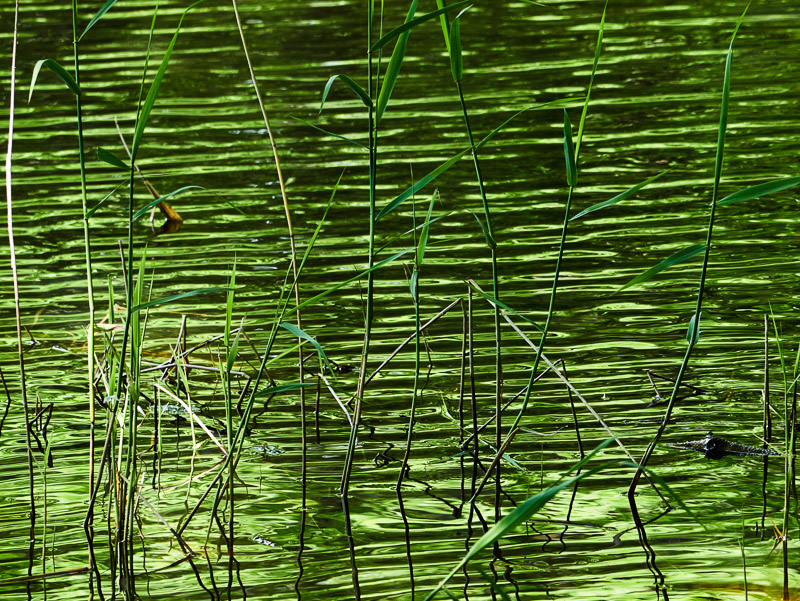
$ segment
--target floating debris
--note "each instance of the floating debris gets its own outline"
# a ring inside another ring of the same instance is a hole
[[[742,444],[730,441],[714,436],[712,432],[708,432],[705,438],[701,440],[683,442],[670,445],[671,446],[692,450],[703,453],[707,459],[720,459],[728,455],[739,456],[779,456],[781,454],[771,449]]]

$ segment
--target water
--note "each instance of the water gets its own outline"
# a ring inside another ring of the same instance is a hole
[[[308,403],[308,506],[301,559],[300,409],[297,397],[284,392],[258,408],[244,449],[261,446],[265,453],[247,452],[237,471],[234,563],[214,528],[207,546],[208,501],[184,535],[197,554],[194,573],[161,521],[144,502],[139,506],[144,543],[137,539],[137,593],[143,598],[354,599],[388,599],[422,598],[457,563],[481,531],[476,518],[468,530],[471,459],[459,457],[458,408],[462,319],[457,307],[431,327],[427,340],[433,365],[418,404],[410,472],[400,504],[394,488],[406,435],[413,357],[407,348],[369,385],[349,498],[352,538],[348,540],[338,487],[349,431],[347,417],[323,387],[317,431],[312,393]],[[552,333],[546,355],[565,360],[571,381],[637,459],[655,432],[662,409],[647,406],[653,395],[645,370],[674,376],[682,357],[700,267],[696,258],[646,283],[612,295],[625,282],[680,248],[703,241],[710,199],[724,53],[742,3],[701,2],[667,6],[647,0],[609,5],[604,44],[582,147],[576,210],[598,203],[667,168],[670,172],[630,200],[571,224]],[[50,469],[37,452],[35,544],[29,552],[28,484],[17,370],[10,276],[3,278],[0,361],[14,402],[2,430],[0,589],[8,599],[72,599],[89,591],[88,561],[82,525],[87,506],[86,298],[73,99],[50,72],[42,72],[30,107],[23,105],[34,61],[48,56],[70,66],[69,6],[22,2],[14,165],[14,218],[21,289],[29,399],[54,406],[47,432],[54,456]],[[200,5],[187,17],[139,156],[140,167],[162,194],[186,185],[204,186],[173,199],[186,223],[175,233],[157,235],[144,219],[136,226],[137,254],[146,246],[153,299],[206,286],[225,286],[234,258],[237,265],[236,323],[242,318],[256,348],[263,346],[288,263],[289,246],[275,170],[228,4]],[[304,249],[345,166],[346,172],[301,283],[305,299],[363,270],[368,229],[366,152],[293,120],[294,116],[362,143],[366,141],[365,108],[339,83],[319,116],[320,94],[329,75],[342,72],[365,84],[364,3],[348,2],[252,2],[241,8],[251,51],[279,147],[300,248]],[[680,403],[663,441],[699,440],[708,431],[745,444],[760,444],[764,313],[773,310],[790,356],[796,352],[797,194],[791,191],[719,210],[699,345],[688,380],[708,392]],[[755,458],[704,459],[701,455],[663,445],[649,464],[696,517],[678,507],[646,528],[671,599],[745,599],[739,538],[744,536],[750,599],[779,599],[783,577],[781,550],[760,536],[762,460]],[[501,543],[503,559],[492,564],[505,593],[527,599],[653,599],[658,592],[624,495],[633,471],[613,449],[607,470],[580,483],[566,526],[570,489]],[[481,137],[521,108],[586,91],[602,2],[561,3],[549,7],[479,2],[463,18],[465,90],[473,128]],[[500,284],[504,302],[541,324],[545,315],[566,196],[560,109],[525,113],[486,147],[481,159],[499,246]],[[736,41],[723,194],[769,179],[797,174],[798,95],[796,1],[753,5]],[[413,33],[400,79],[380,129],[379,207],[467,144],[438,26],[429,24]],[[130,135],[152,8],[119,4],[94,28],[82,46],[86,142],[92,157],[99,146],[124,156],[113,119]],[[418,195],[417,220],[436,186],[441,194],[421,280],[423,320],[467,294],[466,277],[490,289],[490,259],[473,213],[482,212],[471,162],[465,159]],[[557,379],[537,383],[531,407],[509,452],[520,468],[503,464],[503,513],[560,477],[579,454],[567,394]],[[145,484],[140,492],[174,528],[207,488],[222,455],[197,426],[195,453],[188,422],[164,418],[160,465],[147,450],[154,422],[150,411],[140,433]],[[363,292],[352,284],[304,311],[304,326],[342,366],[358,366]],[[152,311],[148,323],[145,361],[166,361],[186,314],[189,346],[223,332],[224,297],[199,296]],[[372,370],[413,331],[413,307],[401,260],[378,273]],[[107,312],[109,276],[117,303],[125,304],[117,240],[125,238],[125,199],[117,192],[91,221],[98,318]],[[481,423],[494,413],[492,312],[476,297],[476,395]],[[510,328],[503,329],[506,399],[523,387],[534,355]],[[209,425],[221,431],[222,393],[214,373],[192,371],[192,399]],[[410,201],[377,224],[378,246],[391,242],[381,257],[411,245],[412,212]],[[92,207],[124,178],[92,158],[88,171]],[[179,2],[163,2],[152,54],[159,61],[183,8]],[[783,501],[782,463],[771,459],[766,514],[781,524]],[[490,551],[470,566],[469,599],[489,598]],[[588,448],[608,436],[588,411],[577,406],[582,438]],[[660,514],[662,502],[643,484],[636,499],[644,521]],[[8,81],[12,6],[1,14],[3,81]],[[782,412],[782,379],[772,343],[772,402]],[[490,524],[494,513],[491,482],[476,505]],[[288,358],[270,372],[279,384],[297,377]],[[333,383],[343,400],[355,390],[355,370]],[[98,545],[105,595],[112,591],[108,552]],[[241,371],[255,373],[256,353],[243,341]],[[407,7],[393,2],[386,15],[386,29],[401,22]],[[220,348],[213,344],[193,361],[214,367]],[[101,494],[97,539],[104,542],[107,499]],[[8,581],[26,575],[30,556],[34,574],[65,572],[46,579]],[[798,573],[789,568],[790,588],[796,591]],[[462,597],[463,575],[450,588]],[[2,273],[10,274],[7,251],[2,257]],[[482,446],[484,468],[494,453]],[[149,202],[142,186],[136,202]]]

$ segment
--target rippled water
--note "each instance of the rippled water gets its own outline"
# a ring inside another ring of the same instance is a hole
[[[324,387],[315,420],[312,394],[308,402],[308,502],[301,558],[300,405],[291,394],[278,395],[258,411],[244,448],[267,445],[265,454],[248,453],[239,466],[235,513],[235,563],[215,533],[204,547],[209,517],[201,511],[184,536],[198,555],[193,572],[166,528],[145,505],[140,508],[143,542],[137,540],[137,592],[142,598],[421,599],[457,563],[482,527],[470,514],[471,458],[459,458],[459,394],[462,318],[458,306],[430,328],[427,341],[432,367],[418,405],[410,472],[400,504],[394,488],[405,442],[414,362],[406,349],[367,388],[349,502],[352,540],[337,490],[349,433],[348,419]],[[683,357],[700,261],[687,262],[640,286],[612,294],[627,281],[680,248],[703,241],[711,192],[723,63],[741,2],[665,3],[611,1],[581,156],[577,210],[607,199],[666,168],[671,171],[630,200],[571,224],[548,357],[565,360],[571,381],[637,458],[654,434],[662,409],[647,407],[654,395],[645,371],[674,375]],[[0,360],[13,402],[0,437],[0,588],[5,598],[70,599],[89,593],[89,574],[75,572],[21,582],[32,556],[34,574],[78,570],[89,563],[83,528],[88,492],[88,413],[85,378],[87,306],[73,99],[51,73],[42,73],[30,106],[23,104],[35,60],[50,57],[71,66],[70,6],[27,0],[21,6],[14,168],[14,211],[29,398],[55,407],[48,428],[54,466],[35,453],[38,518],[30,552],[28,487],[8,252],[2,254]],[[237,266],[236,322],[242,318],[256,348],[264,344],[289,260],[289,245],[277,177],[229,4],[208,2],[188,15],[139,156],[140,167],[161,193],[189,185],[204,186],[173,199],[185,222],[177,232],[158,235],[143,219],[136,228],[136,252],[146,248],[152,298],[210,285],[225,286],[234,260]],[[241,7],[249,45],[276,136],[301,250],[315,229],[343,167],[347,169],[301,282],[306,298],[364,269],[368,229],[366,152],[296,121],[297,117],[362,143],[366,141],[365,108],[337,83],[320,116],[321,89],[333,73],[365,81],[365,3],[348,0],[301,3],[255,0]],[[663,442],[701,439],[708,430],[745,444],[760,445],[763,374],[763,314],[773,309],[790,356],[797,352],[798,194],[791,191],[719,210],[700,338],[688,379],[707,393],[680,403]],[[568,490],[501,544],[502,561],[486,553],[450,589],[460,597],[482,599],[492,596],[482,572],[495,570],[505,593],[525,599],[654,599],[657,591],[625,495],[632,473],[620,451],[608,452],[611,468],[582,482],[571,506]],[[675,599],[745,599],[740,537],[744,536],[750,599],[780,599],[783,575],[781,550],[760,536],[762,460],[755,458],[706,459],[700,455],[662,445],[650,465],[697,517],[678,507],[646,529],[670,594]],[[532,6],[523,2],[479,2],[463,17],[464,87],[473,128],[482,137],[520,108],[586,92],[602,2],[588,1]],[[544,321],[566,197],[561,109],[526,112],[485,148],[481,160],[499,244],[500,284],[503,301],[536,321]],[[800,33],[797,2],[785,0],[753,5],[736,40],[723,192],[798,172]],[[378,206],[467,145],[460,110],[436,22],[417,28],[379,135]],[[124,157],[113,119],[130,138],[152,7],[120,2],[82,43],[86,143],[92,155],[100,145]],[[421,280],[421,318],[429,319],[453,300],[467,297],[467,277],[490,289],[491,262],[473,213],[482,211],[471,162],[466,158],[418,196],[418,220],[435,185],[441,194]],[[579,456],[567,392],[557,379],[537,383],[529,412],[502,468],[503,513],[557,479]],[[169,525],[176,525],[203,494],[222,455],[198,429],[196,453],[187,421],[164,418],[160,465],[146,449],[154,430],[151,412],[141,426],[145,496]],[[305,311],[304,326],[342,366],[357,366],[361,348],[362,290],[352,284]],[[145,360],[165,361],[187,315],[189,346],[223,332],[224,297],[212,294],[155,309],[149,316]],[[402,260],[378,272],[372,370],[413,331],[413,307]],[[118,304],[125,298],[117,241],[126,237],[125,199],[119,192],[90,221],[99,317],[108,307],[108,277]],[[476,394],[480,422],[494,414],[492,310],[475,298]],[[504,328],[504,392],[508,399],[524,386],[534,355],[511,328]],[[376,225],[381,257],[412,244],[410,201]],[[212,373],[192,372],[193,402],[216,428],[224,418],[220,384]],[[159,62],[184,5],[170,0],[161,4],[152,56]],[[125,178],[93,159],[89,165],[90,206]],[[783,504],[782,461],[771,461],[766,514],[780,524]],[[3,113],[7,118],[12,10],[7,2],[2,17]],[[608,435],[580,404],[577,411],[585,446],[595,445]],[[637,502],[644,521],[657,516],[664,505],[643,485]],[[772,343],[773,405],[783,410],[782,377]],[[403,21],[407,2],[387,5],[386,30]],[[338,376],[335,387],[345,397],[355,391],[356,371]],[[297,370],[288,359],[270,373],[276,381],[291,381]],[[476,504],[490,524],[494,513],[491,485]],[[253,374],[259,359],[243,342],[241,371]],[[217,365],[220,348],[214,344],[194,358],[205,366]],[[109,557],[99,552],[106,596],[112,591]],[[789,568],[789,586],[796,591],[799,573]],[[790,565],[798,528],[789,531]],[[464,419],[470,433],[472,420],[467,398]],[[495,453],[484,446],[484,468]]]

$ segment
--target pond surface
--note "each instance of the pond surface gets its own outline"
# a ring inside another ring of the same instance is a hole
[[[166,527],[183,521],[205,493],[222,459],[219,448],[166,397],[159,412],[142,398],[139,440],[143,475],[135,563],[137,595],[144,599],[422,599],[457,563],[496,515],[493,481],[470,508],[471,491],[495,455],[493,424],[481,436],[479,466],[459,446],[473,431],[470,393],[459,413],[463,330],[460,304],[428,328],[408,476],[398,496],[395,486],[405,445],[414,373],[413,343],[377,374],[367,388],[346,509],[338,490],[351,425],[326,385],[306,396],[305,413],[291,390],[257,405],[237,471],[233,555],[210,522],[208,500],[182,536],[197,554],[190,564]],[[797,291],[800,262],[796,190],[719,210],[699,341],[686,379],[704,392],[681,400],[650,465],[674,509],[646,526],[656,566],[640,544],[626,494],[634,470],[618,445],[603,454],[608,467],[558,496],[528,522],[501,541],[497,560],[487,550],[449,584],[458,599],[658,599],[661,579],[672,599],[780,599],[785,565],[770,522],[783,523],[784,461],[769,458],[764,523],[761,457],[728,457],[716,461],[669,444],[702,439],[709,430],[729,440],[760,447],[764,378],[764,314],[773,311],[790,371],[798,344]],[[669,3],[641,0],[609,3],[603,47],[581,148],[574,212],[605,200],[662,171],[670,171],[629,200],[570,224],[547,357],[565,362],[570,381],[637,460],[655,434],[665,405],[648,406],[655,396],[647,371],[674,378],[683,356],[700,272],[699,257],[615,294],[626,282],[679,249],[704,241],[711,197],[724,60],[741,1]],[[28,399],[53,408],[47,431],[53,462],[34,451],[37,516],[31,543],[28,477],[7,240],[1,259],[0,362],[12,402],[0,434],[0,591],[6,599],[72,599],[90,594],[89,554],[82,525],[88,504],[87,304],[73,97],[51,73],[42,71],[30,107],[24,102],[35,61],[49,57],[71,67],[72,41],[68,3],[21,2],[13,191]],[[188,13],[137,160],[144,173],[161,194],[189,185],[202,186],[170,199],[186,221],[177,231],[162,233],[143,218],[134,228],[137,261],[146,248],[147,291],[154,299],[208,286],[224,287],[236,262],[235,323],[246,320],[237,371],[255,374],[289,265],[290,250],[279,184],[230,4],[209,2]],[[366,3],[349,0],[309,2],[249,0],[240,7],[251,55],[276,137],[300,253],[305,250],[343,169],[342,181],[300,280],[305,299],[364,271],[369,229],[367,152],[297,120],[366,144],[366,108],[339,82],[319,114],[324,83],[338,72],[366,85]],[[520,109],[586,93],[603,2],[477,2],[462,18],[466,101],[473,130],[481,138]],[[523,113],[483,149],[481,163],[494,219],[503,303],[540,324],[545,320],[566,198],[561,107]],[[796,0],[752,5],[736,40],[722,195],[770,179],[797,175],[800,132],[800,30]],[[416,28],[379,134],[378,207],[468,145],[437,20]],[[491,259],[475,215],[483,211],[469,155],[375,226],[380,260],[414,244],[412,229],[424,216],[435,188],[440,192],[420,281],[422,321],[468,295],[467,278],[491,290]],[[127,177],[95,159],[98,146],[125,157],[114,119],[130,141],[153,4],[119,2],[81,43],[90,206],[98,203]],[[557,480],[579,457],[569,393],[551,372],[535,385],[530,407],[501,467],[501,515]],[[363,339],[363,279],[304,309],[303,326],[343,370],[330,385],[344,402],[354,394]],[[169,360],[185,315],[187,348],[223,333],[226,296],[218,292],[151,309],[144,348],[145,367]],[[374,337],[369,362],[370,374],[414,331],[414,307],[408,284],[411,261],[409,254],[376,272]],[[120,188],[90,220],[98,321],[125,296],[118,241],[127,239],[126,199]],[[473,295],[474,389],[478,424],[493,416],[495,403],[493,310]],[[223,386],[213,371],[223,351],[219,340],[192,354],[191,400],[201,419],[224,437]],[[503,325],[503,399],[509,400],[526,385],[535,353],[514,329]],[[116,586],[107,547],[108,491],[101,491],[96,518],[97,559],[106,598]],[[186,5],[172,0],[160,3],[150,79]],[[783,438],[784,380],[773,333],[770,370],[776,440]],[[0,7],[4,114],[7,119],[13,6]],[[586,450],[609,437],[597,420],[575,397],[579,429]],[[644,522],[660,516],[665,503],[643,482],[636,503]],[[793,599],[800,584],[796,563],[797,522],[791,521],[787,585]],[[277,384],[297,381],[294,352],[269,371]],[[384,29],[402,24],[408,3],[389,2]],[[306,423],[306,488],[302,487],[302,412]],[[284,332],[274,353],[292,349],[293,337]],[[509,312],[530,339],[539,340],[534,329]],[[577,130],[581,103],[573,102],[568,111]],[[507,430],[520,405],[517,399],[502,423]],[[137,186],[137,207],[149,202],[148,191]],[[160,436],[159,456],[148,447]]]

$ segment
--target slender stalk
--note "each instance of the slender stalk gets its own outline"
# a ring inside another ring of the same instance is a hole
[[[87,362],[88,384],[89,420],[89,477],[90,487],[93,486],[95,463],[94,453],[95,421],[94,360],[94,346],[95,314],[89,222],[87,215],[87,192],[81,94],[76,94],[76,115],[78,130],[78,142],[84,241],[84,245],[89,323],[87,331]],[[74,80],[80,86],[80,70],[77,13],[78,13],[77,0],[72,0],[73,55],[74,59]]]
[[[28,465],[30,509],[30,533],[31,545],[34,540],[36,511],[34,489],[34,468],[31,441],[29,409],[28,404],[22,341],[18,273],[16,261],[13,228],[12,189],[12,164],[15,109],[15,94],[16,56],[19,14],[19,0],[16,0],[15,5],[12,45],[12,54],[10,80],[9,123],[7,150],[5,165],[5,183],[7,207],[7,222],[10,262],[13,282],[18,358],[20,369],[20,381],[23,406]],[[32,575],[32,560],[28,565],[28,575]]]
[[[677,398],[678,392],[687,369],[690,358],[699,338],[699,325],[712,241],[720,182],[722,171],[730,95],[730,76],[733,48],[735,37],[747,11],[748,5],[737,23],[730,42],[726,63],[721,104],[713,187],[711,203],[703,261],[694,314],[687,337],[688,345],[663,417],[657,432],[645,451],[640,462],[629,489],[629,495],[632,499],[639,479],[667,426]]]
[[[353,414],[353,421],[339,490],[343,496],[348,494],[358,427],[360,423],[367,377],[367,370],[374,313],[374,274],[371,270],[368,274],[364,332],[359,376],[355,398],[356,398]],[[374,103],[371,103],[368,113],[369,182],[369,219],[368,270],[374,267],[375,244],[377,146],[377,132],[375,122]],[[373,54],[368,50],[372,46],[374,14],[374,0],[367,0],[367,47],[368,51],[367,72],[367,94],[373,98],[373,80],[374,66]]]

